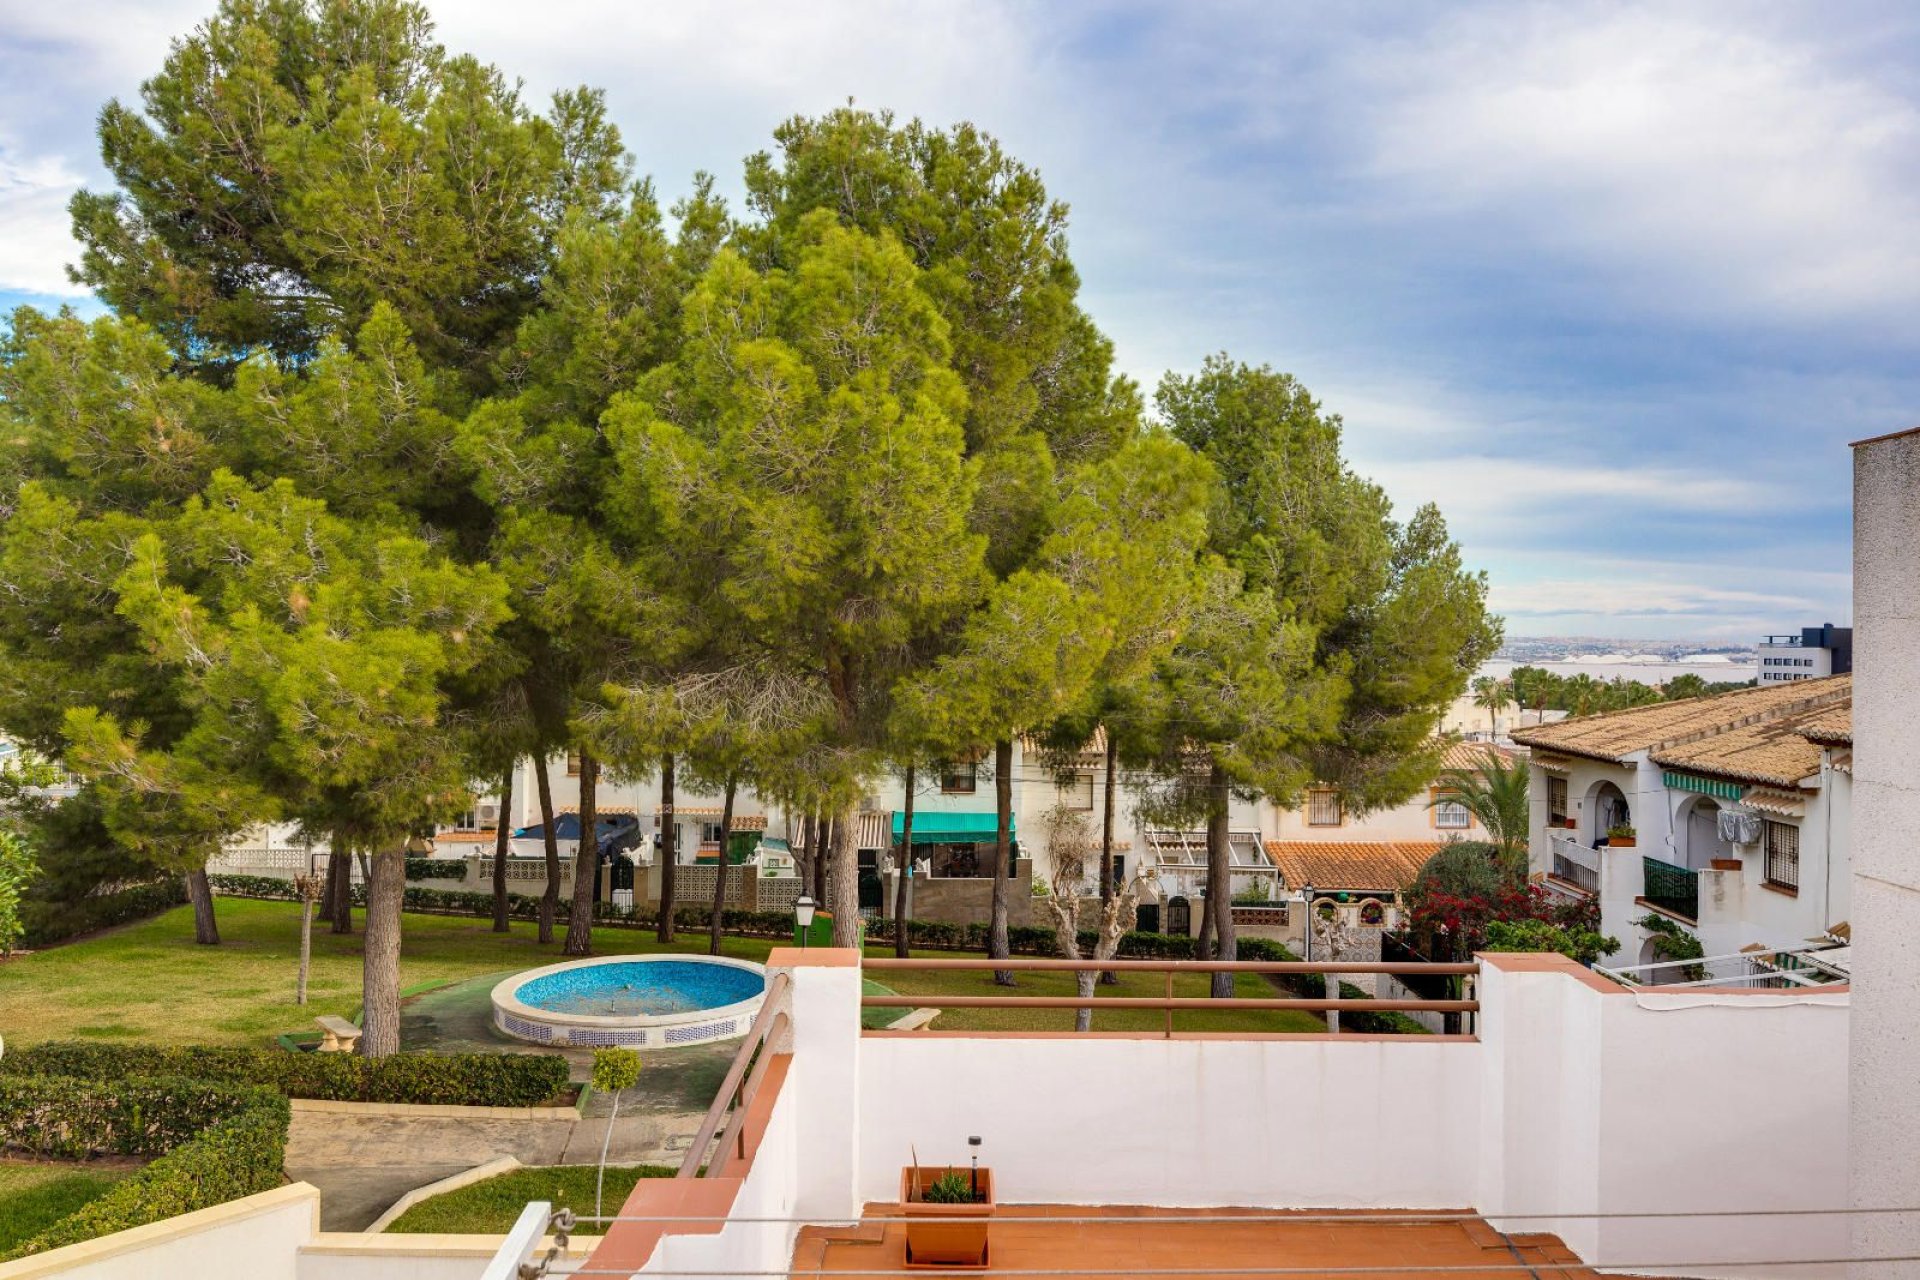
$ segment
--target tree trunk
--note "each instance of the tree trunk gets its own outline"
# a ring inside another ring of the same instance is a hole
[[[580,751],[579,814],[581,837],[574,862],[574,883],[569,920],[563,950],[566,955],[583,956],[591,954],[594,898],[599,866],[597,826],[597,786],[599,766],[591,751],[583,746]]]
[[[363,965],[363,1033],[359,1045],[364,1056],[381,1057],[400,1049],[399,1002],[402,911],[405,888],[405,854],[402,845],[390,841],[374,853],[369,883]]]
[[[660,891],[659,914],[656,934],[658,942],[669,943],[674,940],[675,879],[677,852],[677,829],[675,811],[675,757],[670,753],[663,757],[661,769],[661,786]]]
[[[207,871],[203,865],[188,872],[186,882],[190,901],[193,908],[196,945],[218,945],[220,940],[214,908],[213,896]]]
[[[328,891],[332,907],[330,919],[332,934],[349,935],[353,932],[351,879],[353,862],[351,850],[342,833],[336,830],[330,849],[328,876]]]
[[[537,943],[552,943],[555,912],[557,905],[561,872],[548,766],[544,750],[534,752],[536,786],[543,832],[546,879],[538,911]]]
[[[730,775],[725,784],[720,830],[718,864],[715,890],[710,917],[709,955],[721,956],[723,929],[722,925],[727,877],[730,869],[729,850],[737,781]]]
[[[816,814],[808,813],[802,817],[798,830],[799,843],[795,851],[796,872],[800,882],[800,892],[812,896],[813,862],[816,853],[818,835],[818,823]]]
[[[1102,918],[1114,892],[1113,837],[1115,821],[1115,788],[1117,777],[1117,745],[1111,726],[1107,726],[1104,756],[1104,784],[1100,870],[1100,900],[1102,904]],[[1109,985],[1118,985],[1118,976],[1116,971],[1103,971],[1099,982]]]
[[[854,812],[848,809],[835,816],[832,822],[832,841],[827,882],[829,908],[833,917],[832,945],[837,948],[854,948],[858,946],[860,922]]]
[[[510,820],[513,789],[514,767],[510,765],[504,773],[500,796],[500,810],[496,833],[494,862],[492,872],[493,918],[492,932],[505,934],[510,931],[510,916],[507,872],[511,851],[511,825]]]
[[[1210,960],[1215,958],[1212,950],[1214,937],[1213,932],[1214,918],[1210,896],[1203,896],[1199,918],[1199,930],[1195,937],[1194,957],[1200,960]],[[1210,882],[1205,888],[1206,893],[1210,893]]]
[[[1231,905],[1231,877],[1229,857],[1229,782],[1224,768],[1216,762],[1212,767],[1209,783],[1210,802],[1207,842],[1208,909],[1213,921],[1216,940],[1216,958],[1223,961],[1236,960],[1237,952]],[[1216,973],[1212,975],[1211,996],[1217,999],[1229,998],[1234,994],[1235,982],[1233,973]]]
[[[912,846],[916,769],[912,763],[906,767],[904,783],[903,833],[898,860],[898,873],[896,878],[894,911],[895,955],[900,958],[908,958],[910,954],[907,922],[909,879],[912,861]]]
[[[814,877],[813,895],[822,910],[830,910],[830,874],[833,858],[834,838],[836,823],[831,815],[822,815],[818,821],[817,832],[819,839],[814,855],[813,872]]]
[[[1090,970],[1076,972],[1077,995],[1083,999],[1089,999],[1093,996],[1097,980],[1103,975]],[[1075,1024],[1076,1032],[1085,1033],[1091,1031],[1092,1009],[1089,1005],[1076,1009]]]
[[[988,953],[993,959],[1005,959],[1010,957],[1009,920],[1011,825],[1012,739],[1003,739],[995,745],[996,838]],[[997,985],[1014,986],[1012,970],[999,970],[993,975]]]
[[[297,980],[296,1005],[306,1006],[308,983],[310,974],[312,923],[314,902],[308,897],[303,897],[301,904],[300,954]]]

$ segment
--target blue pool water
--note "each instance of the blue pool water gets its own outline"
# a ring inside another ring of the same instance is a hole
[[[731,1005],[761,994],[766,983],[760,973],[727,965],[684,961],[616,962],[579,968],[532,980],[515,989],[514,997],[527,1006],[570,1014],[631,1015],[671,1015]]]

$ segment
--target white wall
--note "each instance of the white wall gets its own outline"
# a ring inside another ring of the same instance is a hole
[[[1858,804],[1852,867],[1853,970],[1857,1001],[1851,1084],[1853,1095],[1851,1197],[1857,1207],[1909,1207],[1920,1203],[1914,1153],[1920,1150],[1920,1035],[1916,1035],[1915,1014],[1920,1002],[1920,769],[1920,575],[1920,434],[1911,433],[1857,445],[1854,457],[1854,599],[1855,603],[1854,794]],[[1920,1217],[1865,1216],[1856,1223],[1854,1246],[1867,1257],[1920,1253]],[[1913,1263],[1902,1267],[1856,1268],[1856,1276],[1911,1276]]]
[[[784,1274],[792,1261],[797,1224],[746,1219],[785,1219],[797,1216],[796,1196],[800,1186],[796,1090],[790,1079],[769,1113],[768,1125],[746,1176],[737,1192],[729,1217],[744,1221],[730,1222],[713,1234],[686,1232],[665,1235],[639,1273],[671,1272],[684,1274],[708,1272],[716,1277],[747,1274]]]
[[[298,1183],[199,1211],[0,1265],[0,1280],[18,1280],[57,1275],[66,1280],[150,1280],[155,1277],[201,1280],[296,1280],[296,1251],[318,1231],[319,1191],[308,1184]]]
[[[968,1135],[983,1137],[982,1162],[994,1169],[997,1196],[1009,1202],[1285,1207],[1388,1207],[1454,1205],[1472,1184],[1480,1113],[1480,1046],[1471,1043],[1316,1039],[1309,1041],[918,1037],[864,1039],[860,1045],[860,1194],[866,1200],[894,1199],[913,1143],[923,1163],[966,1163]]]

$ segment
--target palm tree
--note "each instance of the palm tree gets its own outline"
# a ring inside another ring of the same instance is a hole
[[[1529,766],[1525,760],[1489,750],[1473,767],[1443,770],[1429,807],[1444,803],[1458,803],[1477,819],[1506,858],[1524,857],[1530,822],[1529,793]]]
[[[1497,738],[1497,721],[1500,714],[1516,704],[1509,682],[1492,676],[1480,676],[1473,683],[1474,704],[1488,711],[1490,724],[1490,738]]]

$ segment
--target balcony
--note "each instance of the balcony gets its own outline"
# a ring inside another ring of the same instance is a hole
[[[1643,891],[1639,900],[1646,905],[1664,913],[1680,917],[1689,922],[1697,922],[1699,915],[1699,875],[1695,871],[1650,857],[1643,857]]]
[[[1562,835],[1551,835],[1550,842],[1552,856],[1550,873],[1554,878],[1579,889],[1589,895],[1598,895],[1600,888],[1600,852],[1584,845],[1575,838]]]

